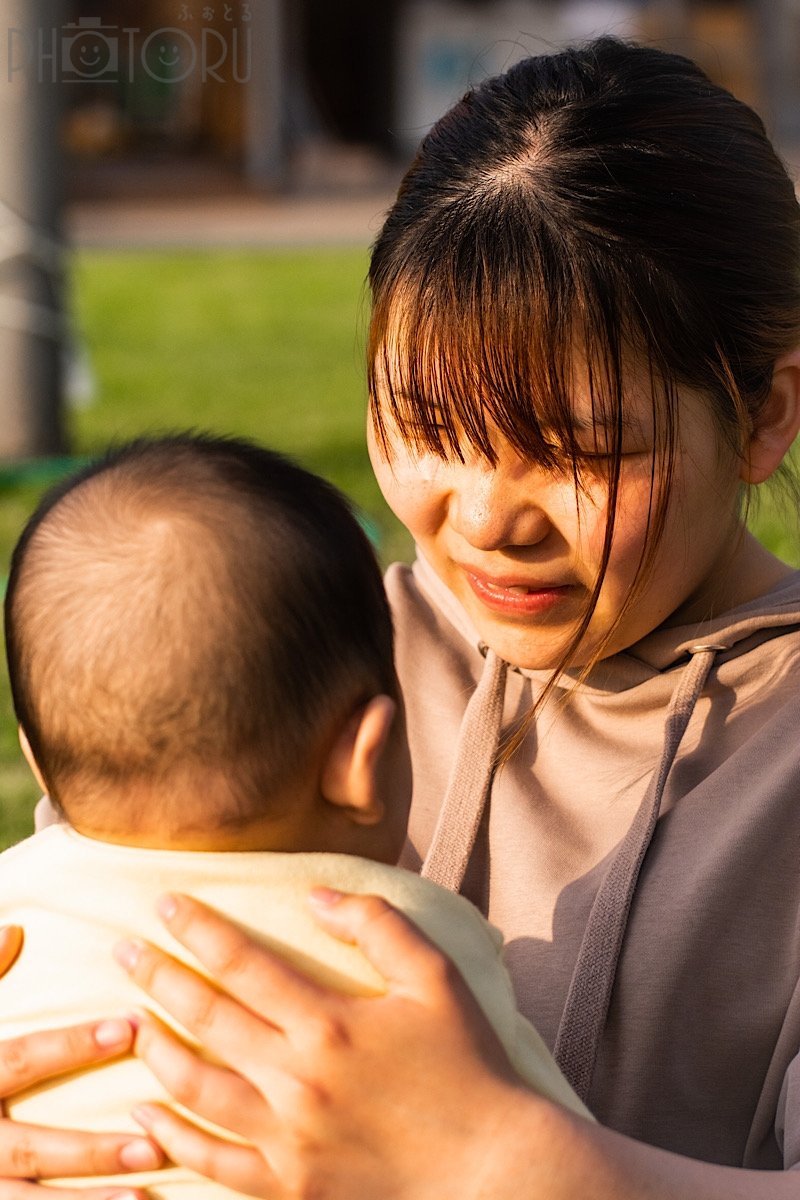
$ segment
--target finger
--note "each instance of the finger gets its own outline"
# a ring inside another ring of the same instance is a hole
[[[23,929],[18,926],[7,926],[0,929],[0,977],[4,975],[16,960],[21,950],[23,941]]]
[[[282,1032],[226,995],[215,985],[149,944],[125,941],[114,948],[115,955],[132,979],[194,1036],[207,1052],[249,1077],[254,1076],[263,1065],[278,1059],[285,1040]]]
[[[2,1120],[0,1124],[0,1171],[3,1179],[15,1178],[26,1179],[117,1174],[128,1171],[155,1170],[164,1165],[164,1157],[160,1150],[144,1137],[132,1137],[128,1134],[91,1134],[38,1127]]]
[[[224,989],[274,1025],[288,1032],[289,1027],[298,1023],[298,1012],[302,1009],[316,1009],[326,992],[300,971],[256,942],[232,923],[199,902],[186,896],[162,897],[158,910],[173,936],[194,954]]]
[[[269,1107],[255,1088],[234,1072],[206,1062],[157,1022],[149,1019],[142,1023],[136,1042],[135,1050],[174,1099],[200,1117],[246,1139],[253,1140],[269,1119]]]
[[[431,983],[461,983],[461,977],[453,963],[407,918],[386,901],[377,896],[344,894],[327,888],[316,888],[310,893],[309,903],[318,921],[329,933],[341,940],[358,946],[376,969],[393,988],[395,994],[417,994],[428,989]]]
[[[101,1021],[59,1030],[37,1032],[0,1042],[0,1096],[7,1096],[45,1079],[114,1057],[130,1049],[134,1039],[134,1028],[132,1022],[122,1019]]]
[[[146,1193],[140,1190],[121,1189],[117,1186],[112,1188],[86,1189],[76,1189],[48,1188],[46,1200],[147,1200]],[[0,1178],[0,1200],[42,1200],[42,1190],[39,1184],[26,1181],[5,1181]]]
[[[146,1105],[134,1110],[133,1115],[164,1149],[172,1161],[239,1192],[252,1196],[267,1198],[277,1195],[274,1177],[262,1155],[252,1146],[238,1145],[228,1142],[200,1129],[173,1112],[159,1105]]]

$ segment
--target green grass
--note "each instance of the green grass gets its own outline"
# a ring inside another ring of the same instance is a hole
[[[364,416],[362,287],[367,255],[353,249],[286,253],[97,254],[78,258],[73,276],[78,327],[83,330],[100,385],[99,402],[77,416],[73,426],[78,451],[93,453],[111,441],[141,432],[189,425],[211,430],[247,434],[297,455],[309,466],[329,476],[366,509],[379,513],[382,505],[364,451]]]
[[[95,454],[110,442],[146,432],[189,427],[248,435],[292,454],[345,489],[377,526],[384,559],[409,557],[410,542],[384,505],[371,473],[364,446],[363,348],[365,251],[315,248],[306,252],[84,253],[75,258],[73,274],[74,322],[86,343],[97,382],[97,397],[90,406],[71,415],[74,454]],[[4,673],[0,690],[0,845],[9,844],[30,831],[32,806],[38,794],[17,749],[13,715]],[[0,571],[4,572],[11,546],[42,489],[30,484],[3,485],[0,471]],[[770,547],[789,561],[798,563],[796,538],[778,509],[767,501],[757,515],[756,528]]]

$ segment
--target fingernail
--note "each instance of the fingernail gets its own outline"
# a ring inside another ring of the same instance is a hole
[[[107,1197],[107,1200],[140,1200],[140,1193],[127,1190],[120,1192],[114,1192]]]
[[[133,1109],[131,1114],[136,1121],[149,1131],[154,1124],[157,1116],[157,1111],[150,1106],[140,1105]]]
[[[176,915],[178,906],[174,896],[168,894],[160,897],[157,902],[157,911],[163,920],[167,922],[171,921]]]
[[[141,944],[133,941],[121,941],[114,946],[113,953],[115,958],[120,965],[128,971],[132,971],[136,966],[140,958],[143,949]]]
[[[160,1152],[150,1143],[143,1139],[138,1141],[133,1141],[127,1144],[120,1150],[119,1157],[121,1163],[126,1169],[134,1171],[159,1169],[163,1162],[163,1158]]]
[[[131,1027],[134,1033],[138,1033],[146,1018],[146,1012],[142,1010],[132,1010],[125,1014],[125,1020]]]
[[[94,1038],[99,1047],[108,1048],[117,1045],[126,1045],[131,1042],[132,1030],[130,1022],[122,1019],[112,1019],[103,1021],[94,1028]]]
[[[336,906],[343,898],[343,893],[327,887],[315,887],[311,892],[309,897],[310,901],[313,905],[326,908]]]

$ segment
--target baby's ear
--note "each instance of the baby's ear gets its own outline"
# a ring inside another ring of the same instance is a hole
[[[751,437],[742,456],[741,477],[745,483],[756,484],[762,483],[772,475],[781,463],[800,429],[800,348],[781,356],[775,363],[769,395],[755,420]]]
[[[21,749],[36,780],[43,793],[47,793],[48,789],[34,755],[27,736],[23,728],[20,724],[18,727],[18,733]]]
[[[376,825],[383,819],[385,809],[378,784],[379,765],[397,709],[396,702],[386,695],[379,695],[374,697],[351,716],[335,740],[324,762],[320,778],[320,790],[326,801],[347,811],[348,818],[360,825]]]

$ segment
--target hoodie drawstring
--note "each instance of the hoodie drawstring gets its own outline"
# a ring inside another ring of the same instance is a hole
[[[421,870],[422,876],[458,893],[466,871],[489,794],[502,722],[507,664],[488,648],[482,675],[465,711],[453,770],[439,814],[430,847]]]
[[[554,1050],[556,1060],[577,1094],[586,1102],[589,1093],[601,1037],[605,1024],[630,909],[641,867],[655,830],[667,777],[695,706],[703,688],[717,651],[727,649],[724,645],[700,644],[689,648],[692,659],[682,674],[667,711],[662,754],[637,813],[598,890],[590,913],[571,982]]]
[[[728,648],[723,644],[702,643],[690,647],[691,661],[682,672],[667,709],[662,753],[639,808],[598,889],[580,947],[553,1053],[557,1062],[582,1101],[587,1102],[604,1025],[606,1021],[629,914],[640,871],[656,827],[666,782],[686,729],[718,651]],[[453,770],[421,874],[452,891],[460,891],[490,791],[502,723],[507,665],[491,650],[487,650],[483,673],[465,711]]]

